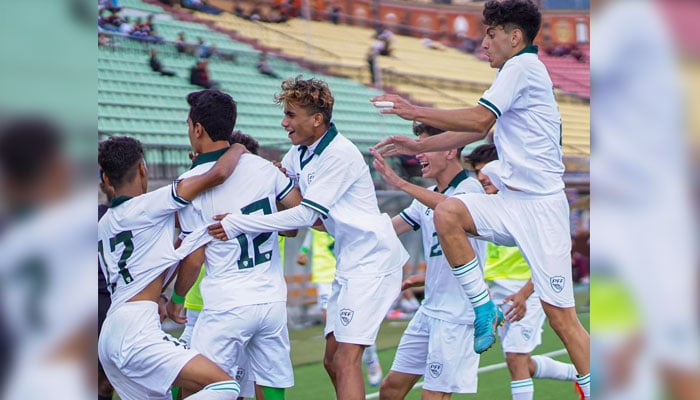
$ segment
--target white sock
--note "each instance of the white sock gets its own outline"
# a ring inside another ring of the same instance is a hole
[[[474,258],[473,260],[461,266],[456,267],[452,269],[452,273],[457,279],[471,303],[474,307],[486,304],[490,299],[488,288],[483,278],[483,274],[477,258]]]
[[[534,387],[532,379],[524,379],[526,380],[511,381],[512,400],[533,400],[534,394]]]
[[[533,376],[535,378],[553,379],[557,380],[572,381],[576,380],[576,371],[573,364],[561,362],[545,356],[537,355],[531,357],[536,365],[536,370]]]
[[[583,392],[585,399],[590,399],[590,386],[591,380],[590,373],[582,376],[577,376],[576,380],[580,386]]]
[[[362,359],[365,365],[368,366],[379,362],[378,356],[376,350],[376,346],[374,343],[373,345],[366,347],[363,353],[363,355]]]
[[[240,386],[235,380],[231,380],[225,381],[216,382],[206,386],[200,391],[186,398],[186,400],[235,400],[238,398],[240,391]]]

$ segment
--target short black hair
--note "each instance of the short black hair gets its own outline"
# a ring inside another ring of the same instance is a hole
[[[465,157],[465,160],[469,162],[474,169],[476,164],[485,163],[499,159],[495,145],[490,143],[480,145],[473,149],[471,153]]]
[[[528,45],[532,43],[540,30],[541,22],[541,14],[536,5],[531,0],[490,0],[485,3],[483,13],[484,23],[489,26],[502,26],[509,31],[514,28],[519,28],[523,31],[525,40]]]
[[[425,134],[429,136],[434,136],[445,132],[445,130],[428,125],[424,123],[418,123],[414,121],[413,126],[413,131],[416,136],[421,136],[419,135]],[[461,156],[464,146],[458,148],[457,151],[458,156],[462,157]]]
[[[231,96],[221,91],[214,89],[208,89],[190,93],[187,96],[187,101],[190,106],[189,117],[193,124],[200,123],[206,131],[212,141],[228,141],[234,129],[237,117],[237,105]]]
[[[101,169],[109,179],[112,186],[116,189],[124,183],[131,181],[136,175],[138,163],[144,158],[143,146],[139,140],[125,136],[113,136],[105,140],[99,142],[98,153],[98,163]]]
[[[0,169],[4,178],[20,186],[29,187],[34,184],[47,170],[56,156],[60,155],[63,149],[63,137],[58,127],[47,119],[33,117],[21,117],[5,122],[0,128]]]
[[[238,130],[237,130],[232,133],[229,139],[229,143],[232,145],[236,143],[242,144],[247,150],[253,154],[258,155],[259,143],[253,138],[249,135],[245,134]]]

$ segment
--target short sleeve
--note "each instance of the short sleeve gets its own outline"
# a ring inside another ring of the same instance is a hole
[[[399,215],[405,222],[411,226],[414,231],[419,230],[421,227],[420,222],[421,218],[421,214],[425,211],[425,206],[417,200],[414,199],[410,205],[402,211],[401,211]]]
[[[304,198],[300,203],[313,209],[327,217],[330,209],[347,191],[354,181],[353,169],[348,163],[333,155],[329,155],[323,159],[319,160],[319,164],[316,169],[316,175],[305,191]]]
[[[527,79],[526,72],[521,65],[514,63],[506,63],[502,70],[498,74],[491,87],[484,92],[483,96],[479,99],[478,103],[492,112],[498,118],[512,107],[515,101],[525,89],[527,84]]]
[[[159,219],[183,208],[190,204],[190,202],[177,195],[177,185],[180,180],[175,180],[171,185],[165,186],[151,192],[144,194],[140,203],[143,213],[146,217],[154,220]]]
[[[477,180],[472,178],[469,178],[462,181],[457,187],[454,192],[449,196],[453,196],[470,193],[481,193],[481,194],[485,193],[481,184]]]
[[[276,200],[280,201],[286,197],[290,193],[294,187],[294,181],[290,178],[274,167],[275,171],[272,172],[275,180],[275,188]]]

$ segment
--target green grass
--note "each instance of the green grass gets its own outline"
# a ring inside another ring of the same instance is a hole
[[[322,364],[324,345],[321,326],[296,331],[290,331],[292,354],[292,361],[294,365],[295,386],[287,391],[287,400],[334,400],[334,390]],[[478,394],[468,395],[454,395],[452,399],[510,399],[510,377],[507,368],[479,373]],[[409,321],[384,321],[377,340],[378,353],[384,372],[388,372],[392,362],[400,336]],[[546,380],[534,380],[537,400],[558,400],[577,399],[572,382]],[[541,354],[563,349],[563,344],[546,323],[541,344],[533,354]],[[499,342],[481,356],[480,366],[482,367],[505,362]],[[406,400],[419,400],[421,392],[419,387],[409,393]],[[583,326],[589,327],[589,313],[579,314]],[[366,385],[366,394],[376,393],[378,389]],[[568,362],[568,355],[554,357],[558,360]]]

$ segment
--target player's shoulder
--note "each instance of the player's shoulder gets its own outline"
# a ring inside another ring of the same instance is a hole
[[[455,189],[454,195],[470,193],[484,193],[483,187],[479,181],[470,176],[460,182]]]

